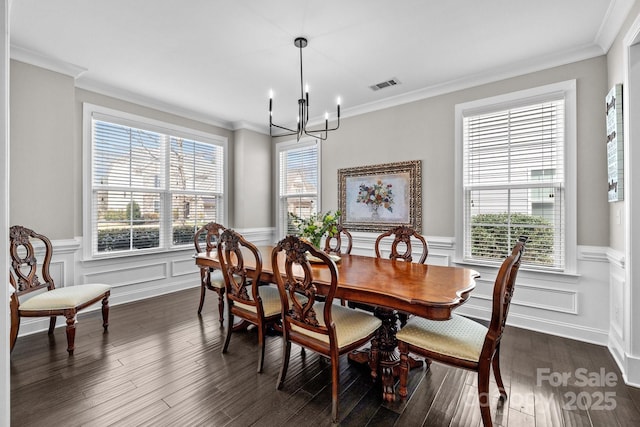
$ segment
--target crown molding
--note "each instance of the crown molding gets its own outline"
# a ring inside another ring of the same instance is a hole
[[[207,124],[232,131],[235,130],[231,122],[217,119],[197,111],[182,107],[138,94],[124,89],[87,79],[81,79],[76,82],[75,88],[81,89],[93,92],[142,106]]]
[[[541,57],[533,58],[507,66],[503,66],[467,77],[423,88],[415,91],[350,108],[342,109],[342,117],[346,118],[376,111],[462,90],[536,72],[604,55],[605,53],[600,46],[593,44]]]
[[[10,58],[14,60],[37,66],[45,69],[66,75],[76,79],[88,70],[81,66],[67,62],[35,52],[17,45],[13,44],[10,47]]]
[[[265,135],[269,135],[269,130],[268,126],[259,125],[245,121],[236,121],[232,123],[232,130],[236,131],[239,130],[248,130],[256,132]]]
[[[634,4],[634,0],[612,0],[603,19],[600,27],[594,41],[596,43],[601,47],[604,52],[608,52],[616,38],[630,11]]]

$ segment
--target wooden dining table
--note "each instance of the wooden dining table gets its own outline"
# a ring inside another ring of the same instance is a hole
[[[475,286],[475,280],[480,275],[474,270],[462,267],[421,264],[357,255],[341,254],[337,266],[339,280],[335,298],[361,303],[365,303],[376,307],[375,315],[381,318],[383,323],[375,338],[376,357],[371,357],[370,353],[356,351],[349,355],[352,360],[368,363],[374,380],[380,376],[383,390],[383,398],[389,402],[395,399],[394,383],[398,373],[399,358],[396,339],[398,311],[434,320],[447,320],[451,318],[452,311],[466,301]],[[331,279],[328,269],[322,264],[311,263],[314,280],[319,293],[327,292]],[[258,246],[262,258],[262,270],[261,281],[274,283],[271,259],[273,246]],[[195,254],[195,261],[198,266],[220,268],[216,251]],[[245,257],[246,267],[250,270],[256,266],[250,264],[254,257]]]

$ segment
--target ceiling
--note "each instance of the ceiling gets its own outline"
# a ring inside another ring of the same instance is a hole
[[[75,76],[76,86],[233,129],[247,128],[268,133],[268,91],[274,90],[274,121],[288,126],[295,122],[300,88],[299,50],[293,44],[294,37],[305,36],[310,43],[303,51],[304,81],[309,84],[311,117],[315,119],[334,112],[336,99],[340,95],[343,117],[605,54],[611,45],[634,0],[450,0],[444,1],[422,0],[278,0],[153,0],[142,1],[120,0],[18,0],[10,3],[11,58]],[[399,84],[374,92],[369,86],[395,78]]]

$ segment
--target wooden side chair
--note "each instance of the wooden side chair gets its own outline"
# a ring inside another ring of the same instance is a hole
[[[228,229],[221,234],[219,243],[217,248],[219,260],[226,288],[227,312],[229,324],[222,352],[227,352],[232,334],[234,330],[233,324],[236,316],[249,323],[256,325],[258,333],[259,355],[257,372],[262,372],[265,349],[265,337],[268,325],[274,326],[277,330],[281,315],[281,305],[278,290],[275,285],[260,285],[259,280],[262,270],[262,258],[258,248],[234,230]],[[249,272],[245,263],[245,254],[254,259],[248,260],[250,266],[256,266]]]
[[[342,253],[350,254],[352,249],[352,236],[350,232],[345,228],[341,224],[337,225],[338,232],[334,237],[328,236],[326,237],[324,251],[327,253],[333,253],[339,255]],[[346,247],[343,252],[342,247],[343,239],[347,240],[346,241]]]
[[[339,371],[339,356],[361,346],[370,340],[382,324],[381,320],[367,313],[341,306],[333,303],[338,283],[338,272],[335,264],[326,253],[315,248],[307,242],[294,236],[287,236],[274,247],[272,254],[272,270],[282,274],[275,274],[282,308],[283,350],[282,363],[277,385],[277,390],[283,387],[288,367],[292,342],[331,359],[332,390],[332,421],[338,423]],[[317,290],[311,267],[306,257],[306,252],[320,259],[330,273],[331,281],[324,302],[316,301]]]
[[[447,364],[476,371],[478,375],[478,390],[481,414],[484,426],[492,426],[489,393],[489,385],[490,371],[492,367],[502,401],[508,397],[501,377],[499,359],[501,338],[506,322],[510,302],[513,292],[516,278],[527,239],[522,235],[512,251],[511,255],[505,259],[500,268],[494,284],[492,314],[488,328],[470,319],[454,314],[451,320],[443,321],[434,321],[418,317],[411,318],[403,329],[399,331],[396,336],[400,353],[400,371],[399,394],[402,398],[407,398],[407,381],[409,370],[408,352],[412,352],[425,356],[429,361],[434,360]]]
[[[201,314],[207,289],[216,292],[218,296],[218,305],[220,326],[223,327],[224,317],[224,299],[225,285],[224,280],[220,271],[210,267],[204,266],[200,268],[200,275],[201,293],[198,314]],[[206,252],[202,250],[205,249],[207,253],[215,251],[221,234],[226,228],[220,224],[213,222],[209,222],[196,231],[193,238],[196,254]]]
[[[52,254],[52,244],[47,237],[23,226],[15,225],[10,228],[10,249],[11,265],[9,279],[10,283],[16,290],[11,296],[10,305],[11,318],[10,341],[10,352],[14,348],[19,329],[21,317],[50,317],[48,334],[53,334],[56,323],[57,316],[64,316],[66,320],[67,352],[72,356],[75,348],[75,331],[77,320],[76,316],[79,311],[102,300],[102,315],[104,332],[107,332],[108,325],[110,286],[105,284],[86,284],[73,286],[69,284],[57,289],[49,271]],[[42,251],[44,245],[44,253],[39,262],[37,254]]]
[[[407,226],[398,226],[383,233],[378,236],[375,243],[375,251],[377,259],[382,257],[381,244],[387,238],[392,237],[391,250],[389,255],[389,259],[401,260],[409,262],[413,262],[413,258],[411,238],[417,239],[421,245],[422,253],[417,263],[424,264],[428,255],[428,245],[425,238],[411,227]],[[404,247],[404,252],[398,251]]]
[[[382,252],[381,245],[391,239],[391,250],[389,255],[389,259],[409,262],[413,262],[414,256],[412,242],[412,238],[415,238],[421,246],[421,254],[417,262],[424,264],[428,255],[428,244],[425,238],[411,227],[407,226],[398,226],[380,234],[376,239],[375,244],[375,253],[377,258],[382,258]],[[356,303],[358,304],[349,303],[352,308],[359,308],[373,312],[376,308],[366,304]],[[405,325],[409,316],[407,313],[401,312],[397,314],[400,320],[401,326]]]

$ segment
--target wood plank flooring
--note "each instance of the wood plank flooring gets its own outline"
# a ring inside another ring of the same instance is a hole
[[[281,358],[281,337],[273,335],[267,338],[264,373],[257,374],[257,333],[250,331],[233,334],[228,354],[220,354],[225,331],[219,327],[215,294],[209,293],[201,318],[196,313],[200,289],[192,289],[111,308],[109,333],[103,335],[99,313],[89,313],[80,317],[77,329],[75,357],[67,357],[64,328],[57,328],[51,340],[45,332],[19,338],[11,358],[11,426],[328,426],[331,412],[330,367],[325,359],[310,351],[303,353],[294,345],[287,379],[281,391],[275,389]],[[607,348],[507,326],[502,345],[502,374],[510,399],[500,404],[496,386],[492,383],[492,415],[496,426],[640,426],[640,390],[626,386]],[[344,356],[340,362],[340,413],[342,426],[481,426],[475,374],[436,363],[427,371],[423,368],[411,371],[408,400],[391,403],[382,403],[379,385],[372,384],[366,368],[350,364]],[[606,383],[598,380],[607,375],[617,380]],[[564,382],[560,377],[563,372],[570,375]]]

